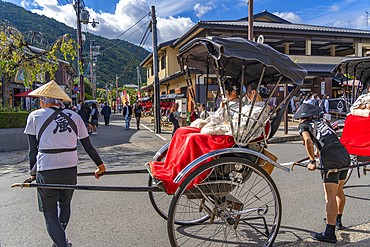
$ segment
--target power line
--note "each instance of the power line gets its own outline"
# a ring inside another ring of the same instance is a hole
[[[121,36],[126,33],[130,30],[146,17],[149,17],[150,13],[150,12],[145,15],[139,20],[129,28],[115,38],[116,39],[117,39]],[[121,40],[111,46],[102,51],[103,52],[112,48],[117,45],[121,42],[123,41]],[[134,33],[137,31],[143,26],[149,22],[149,21],[145,23],[136,30],[131,34],[129,34],[131,35],[127,37],[129,37]]]
[[[118,78],[122,77],[126,72],[131,65],[133,61],[136,56],[137,53],[139,49],[139,47],[140,49],[142,45],[145,44],[146,41],[149,36],[150,32],[148,32],[149,28],[149,26],[146,30],[145,34],[144,34],[142,39],[133,56],[130,61],[128,65],[123,72]]]

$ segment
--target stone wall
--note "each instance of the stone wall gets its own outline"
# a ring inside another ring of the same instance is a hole
[[[0,152],[9,151],[24,150],[28,149],[28,146],[27,135],[23,133],[24,129],[22,128],[11,128],[9,129],[0,129]]]

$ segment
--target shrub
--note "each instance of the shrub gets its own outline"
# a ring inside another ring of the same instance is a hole
[[[0,112],[0,128],[24,128],[26,125],[26,123],[29,112]]]

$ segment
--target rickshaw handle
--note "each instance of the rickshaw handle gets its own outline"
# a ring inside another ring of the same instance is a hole
[[[370,164],[370,161],[366,162],[360,163],[356,165],[352,165],[347,167],[336,169],[329,169],[326,176],[328,179],[328,175],[331,173],[334,173],[347,170],[351,169],[365,166]]]

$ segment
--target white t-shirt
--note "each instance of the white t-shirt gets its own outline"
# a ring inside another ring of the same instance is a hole
[[[78,133],[78,137],[71,127],[68,121],[63,117],[59,115],[56,120],[52,121],[42,134],[39,143],[39,149],[71,149],[77,147],[77,138],[82,139],[88,137],[87,130],[83,121],[79,115],[71,110],[65,109],[62,111],[73,120],[77,127]],[[66,152],[53,154],[48,154],[39,152],[37,155],[37,159],[36,163],[37,167],[37,171],[51,170],[55,169],[66,168],[77,166],[77,151]],[[25,134],[34,135],[38,138],[38,134],[43,124],[54,112],[54,110],[50,108],[44,108],[37,110],[30,113],[27,119],[27,124],[24,131]]]

